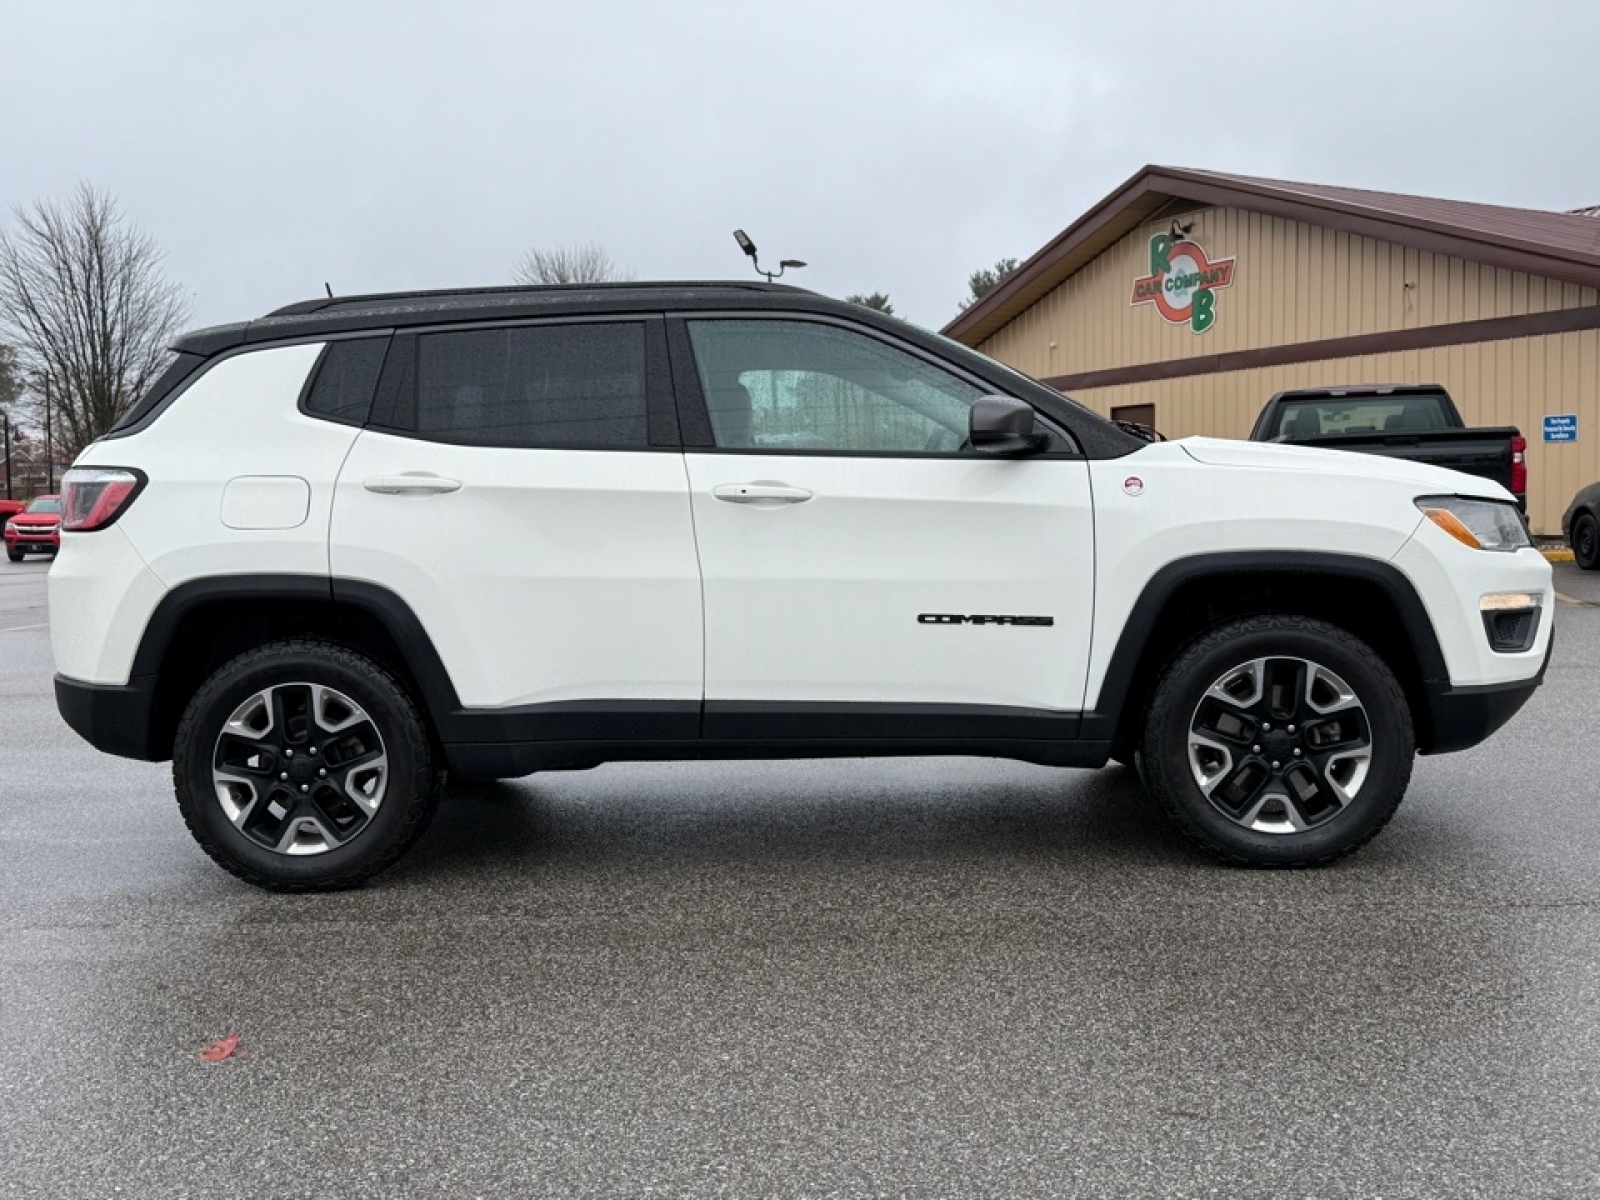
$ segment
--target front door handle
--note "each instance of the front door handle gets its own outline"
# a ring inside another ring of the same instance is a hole
[[[366,490],[381,494],[441,494],[459,491],[462,485],[461,481],[428,474],[403,474],[399,475],[382,475],[369,477],[362,483]]]
[[[812,498],[813,493],[806,489],[779,484],[759,483],[718,485],[711,492],[716,499],[736,504],[791,504],[803,502]]]

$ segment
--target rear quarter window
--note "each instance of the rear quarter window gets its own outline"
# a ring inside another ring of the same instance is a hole
[[[389,336],[332,341],[323,352],[304,395],[301,407],[306,414],[340,423],[360,426],[366,423],[390,341]]]

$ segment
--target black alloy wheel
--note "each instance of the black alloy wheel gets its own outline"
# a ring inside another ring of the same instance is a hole
[[[1349,685],[1327,668],[1306,658],[1274,656],[1253,659],[1230,668],[1207,688],[1191,715],[1187,744],[1193,780],[1215,809],[1237,825],[1262,833],[1289,834],[1306,830],[1332,819],[1361,793],[1372,761],[1372,729],[1364,706]]]
[[[217,799],[231,823],[260,846],[287,855],[323,854],[360,837],[383,803],[389,776],[388,750],[371,716],[346,694],[316,683],[293,682],[268,686],[245,699],[228,718],[216,739],[212,775]]]

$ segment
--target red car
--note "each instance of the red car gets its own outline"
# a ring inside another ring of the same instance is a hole
[[[47,551],[53,554],[59,549],[61,512],[60,498],[56,495],[39,496],[28,504],[24,510],[5,521],[3,536],[8,560],[18,562],[30,551]]]

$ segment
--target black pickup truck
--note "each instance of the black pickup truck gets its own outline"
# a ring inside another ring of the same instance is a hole
[[[1396,457],[1447,468],[1493,480],[1509,489],[1525,512],[1526,487],[1526,441],[1517,427],[1467,427],[1445,388],[1436,384],[1360,385],[1283,391],[1270,398],[1250,434],[1250,440],[1339,449]]]

